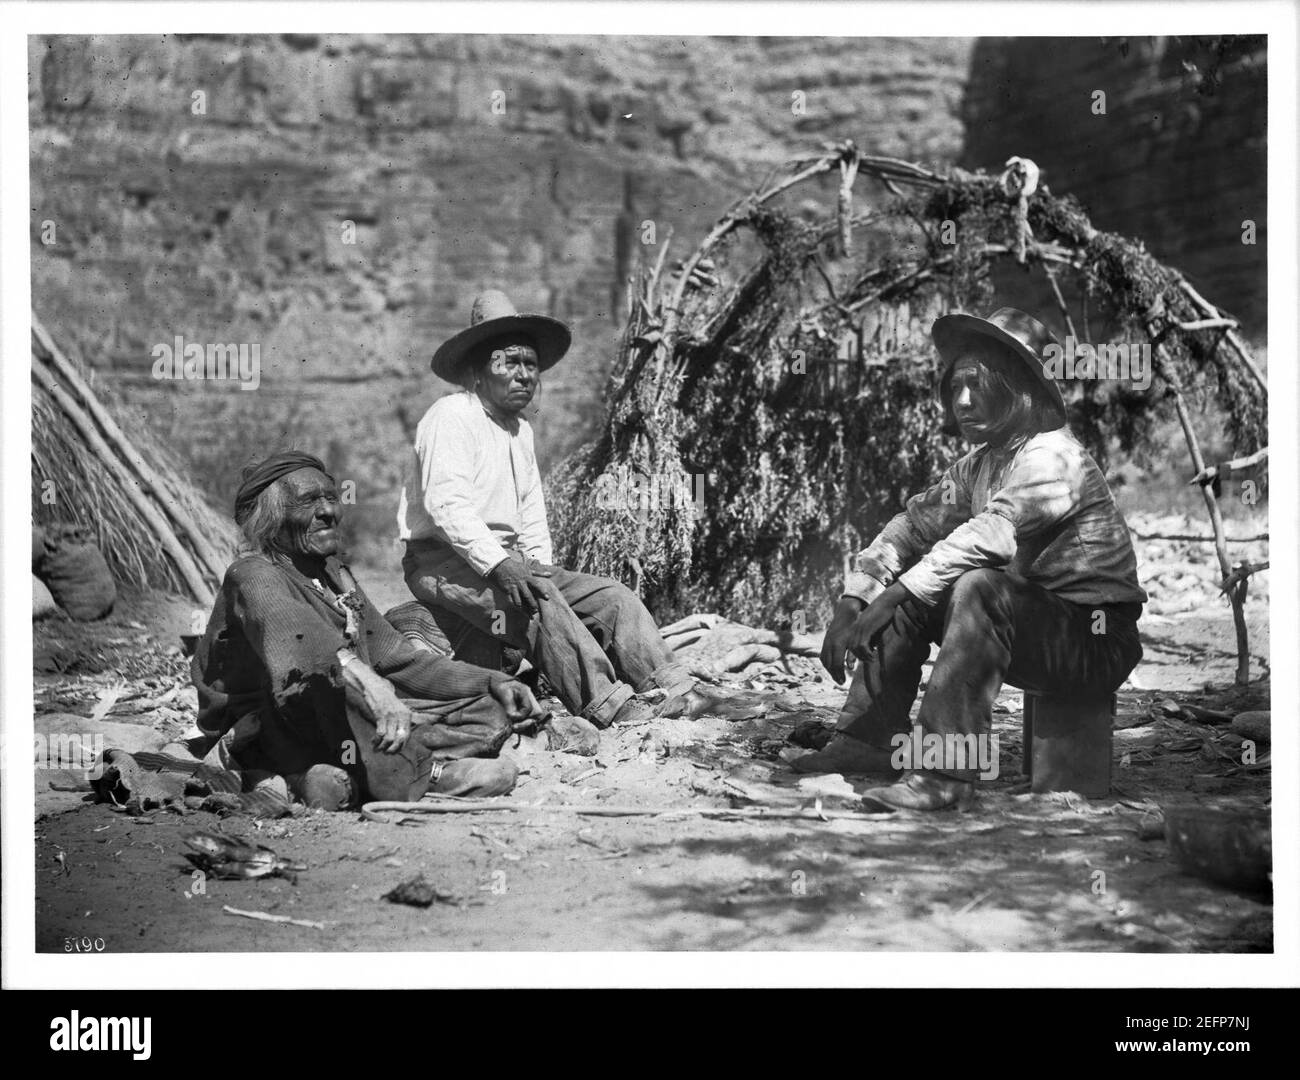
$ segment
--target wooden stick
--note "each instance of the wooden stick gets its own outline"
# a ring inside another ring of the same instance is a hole
[[[1039,260],[1044,272],[1048,280],[1063,317],[1068,334],[1077,341],[1079,340],[1067,305],[1056,278],[1056,273],[1047,261]]]
[[[850,142],[840,160],[841,182],[838,194],[837,207],[840,246],[842,256],[849,257],[852,253],[852,187],[858,171],[858,161],[856,153],[851,151],[852,144]]]
[[[596,817],[638,817],[679,816],[723,819],[727,818],[823,821],[841,820],[860,821],[884,820],[896,816],[892,813],[878,813],[792,808],[651,807],[624,805],[589,806],[563,804],[541,805],[514,804],[492,800],[467,800],[460,802],[427,799],[416,802],[383,801],[367,803],[362,808],[363,814],[374,815],[386,811],[429,814],[495,812],[530,813],[549,811]]]
[[[646,283],[646,293],[651,296],[660,278],[666,259],[673,235],[673,228],[669,226],[656,260],[652,268],[650,276]]]
[[[1253,468],[1266,461],[1269,455],[1269,448],[1266,446],[1259,449],[1255,453],[1207,467],[1203,472],[1199,473],[1190,480],[1189,484],[1199,483],[1207,484],[1224,475]]]
[[[1216,543],[1216,537],[1191,534],[1142,533],[1130,527],[1130,532],[1140,540],[1156,540]],[[1224,537],[1228,543],[1241,543],[1264,542],[1269,540],[1269,533],[1262,533],[1254,536],[1238,537]]]
[[[1245,365],[1263,392],[1267,395],[1268,391],[1267,381],[1235,329],[1229,328],[1225,335],[1230,345]],[[1220,310],[1199,294],[1191,284],[1179,273],[1178,281],[1181,291],[1206,315],[1211,319],[1220,320],[1224,318]]]
[[[195,525],[190,515],[182,510],[165,482],[132,445],[113,418],[94,395],[75,366],[61,351],[33,311],[31,316],[33,337],[49,358],[50,365],[71,389],[102,431],[106,442],[115,447],[120,457],[135,473],[147,494],[152,495],[189,541],[215,584],[219,584],[224,577],[226,562],[219,557],[209,540]]]
[[[1205,463],[1178,380],[1174,374],[1165,346],[1158,341],[1154,349],[1156,369],[1166,384],[1167,392],[1173,400],[1194,469],[1198,473],[1205,469]],[[1249,665],[1248,634],[1244,616],[1242,588],[1238,585],[1229,595],[1232,606],[1236,634],[1237,656],[1236,684],[1243,685],[1249,682]],[[1220,507],[1211,485],[1202,485],[1201,491],[1208,510],[1212,527],[1216,552],[1223,579],[1229,578],[1234,570],[1228,555],[1226,536]],[[1152,327],[1148,322],[1147,331],[1152,340],[1157,341]]]
[[[1245,470],[1259,464],[1267,459],[1269,454],[1269,449],[1266,445],[1254,453],[1240,458],[1234,459],[1220,465],[1220,469],[1231,471]]]
[[[1234,320],[1223,318],[1207,318],[1205,319],[1176,323],[1178,329],[1185,332],[1222,328],[1235,329],[1239,324]]]
[[[79,432],[99,458],[118,480],[126,496],[141,514],[178,570],[195,600],[203,606],[211,606],[213,595],[203,574],[188,551],[181,544],[153,502],[146,497],[139,483],[104,440],[93,422],[43,365],[34,363],[31,368],[33,377],[67,415]]]
[[[1252,574],[1270,569],[1270,562],[1266,560],[1255,564],[1247,562],[1236,568],[1230,576],[1221,583],[1220,591],[1226,593],[1244,583]]]
[[[938,259],[915,263],[901,275],[862,297],[853,300],[847,304],[847,311],[852,312],[878,299],[886,293],[907,284],[914,284],[931,276],[933,272],[952,264],[953,256],[944,256]],[[1046,264],[1051,263],[1078,268],[1078,254],[1058,245],[1034,244],[1030,249],[1030,256]],[[983,246],[981,254],[986,255],[1014,254],[1014,249],[1006,245],[989,243]],[[877,270],[862,278],[856,283],[860,286],[882,271]],[[818,314],[823,308],[813,313]]]
[[[222,910],[229,914],[261,921],[291,924],[316,929],[325,929],[325,923],[302,919],[298,919],[283,915],[275,915],[258,911],[248,911],[234,908],[228,905],[223,905]]]

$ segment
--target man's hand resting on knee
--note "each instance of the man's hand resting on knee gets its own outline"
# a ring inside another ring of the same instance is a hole
[[[340,650],[339,657],[343,683],[348,696],[376,726],[376,734],[372,744],[383,753],[396,753],[403,747],[413,728],[425,722],[424,718],[411,710],[397,697],[396,690],[389,681],[378,674],[349,650]]]
[[[505,593],[512,605],[535,616],[539,611],[539,603],[548,601],[547,580],[550,576],[550,570],[538,562],[513,555],[494,566],[488,576],[493,583]]]
[[[852,670],[854,658],[865,659],[874,647],[875,637],[892,621],[895,609],[912,595],[897,581],[887,588],[868,604],[855,597],[845,596],[838,603],[825,636],[820,661],[836,682],[844,682],[847,661],[848,670]]]
[[[836,683],[842,683],[845,679],[846,659],[855,622],[865,606],[864,602],[856,597],[844,596],[838,602],[830,624],[825,634],[820,658],[823,665]]]
[[[912,596],[903,585],[894,583],[878,596],[858,615],[849,633],[848,643],[849,651],[863,661],[875,647],[877,635],[893,620],[895,609]]]

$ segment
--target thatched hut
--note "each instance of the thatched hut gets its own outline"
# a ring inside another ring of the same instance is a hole
[[[213,510],[175,464],[175,455],[159,444],[145,426],[127,421],[118,402],[109,394],[93,390],[83,367],[65,355],[34,313],[32,320],[32,513],[35,526],[75,525],[94,537],[117,584],[162,589],[189,595],[199,604],[208,606],[235,549],[234,527],[228,517]]]

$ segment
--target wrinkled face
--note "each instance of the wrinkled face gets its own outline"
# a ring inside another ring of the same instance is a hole
[[[963,438],[972,443],[986,443],[995,437],[1006,418],[1008,404],[1003,393],[990,379],[991,370],[978,355],[970,354],[959,358],[953,368],[950,382],[952,408]]]
[[[532,401],[540,382],[538,355],[534,347],[523,338],[504,338],[494,343],[489,359],[477,373],[477,389],[480,396],[499,411],[508,415],[518,414]]]
[[[284,522],[276,537],[275,544],[281,550],[292,555],[303,555],[323,558],[338,553],[342,540],[337,531],[340,508],[335,482],[328,476],[315,468],[302,468],[284,477],[286,510]]]

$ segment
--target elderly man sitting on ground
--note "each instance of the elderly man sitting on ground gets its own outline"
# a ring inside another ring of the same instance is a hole
[[[234,512],[249,551],[230,565],[191,668],[199,696],[199,727],[214,740],[223,765],[243,771],[246,784],[280,777],[294,795],[313,806],[342,810],[365,798],[410,801],[430,792],[460,795],[498,795],[512,790],[518,769],[496,755],[516,725],[524,725],[540,711],[529,689],[506,674],[436,656],[416,648],[381,616],[338,558],[340,506],[334,483],[319,458],[288,450],[245,469]]]

